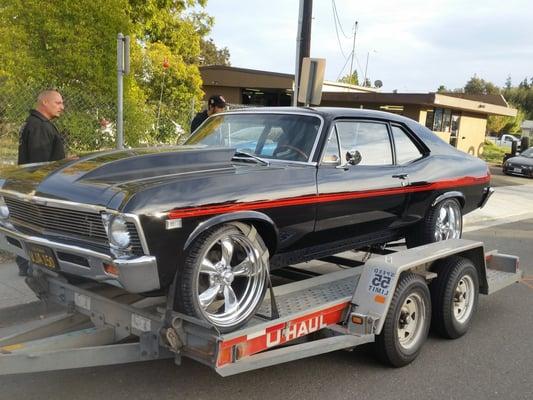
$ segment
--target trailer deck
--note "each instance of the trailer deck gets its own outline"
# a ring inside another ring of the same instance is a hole
[[[68,284],[59,276],[39,266],[28,283],[42,302],[0,310],[0,375],[116,364],[168,358],[174,358],[179,365],[182,356],[191,358],[212,367],[222,377],[341,349],[349,349],[365,343],[373,342],[382,329],[400,275],[407,271],[413,272],[429,282],[437,276],[429,267],[435,261],[459,255],[472,261],[478,268],[480,294],[491,294],[520,280],[522,274],[518,267],[518,257],[495,252],[485,253],[482,243],[458,239],[395,252],[390,250],[363,262],[341,256],[329,257],[325,261],[334,267],[323,274],[291,267],[281,270],[272,279],[283,283],[273,287],[256,314],[245,326],[230,333],[218,332],[205,322],[171,310],[169,298],[163,297],[144,298],[102,283]]]

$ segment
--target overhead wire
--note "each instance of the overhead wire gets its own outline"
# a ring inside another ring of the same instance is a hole
[[[339,80],[351,57],[354,57],[357,65],[360,71],[362,71],[362,69],[356,54],[355,55],[353,49],[347,57],[341,43],[341,39],[339,33],[339,27],[341,32],[346,39],[352,39],[353,35],[349,36],[345,34],[339,17],[336,5],[335,0],[332,0],[332,7],[334,23],[338,45],[341,53],[344,59],[345,59],[345,63],[339,74],[337,80]]]

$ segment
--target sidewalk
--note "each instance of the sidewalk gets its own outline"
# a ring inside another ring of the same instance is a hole
[[[511,186],[497,187],[494,194],[483,209],[479,209],[469,214],[464,217],[464,232],[469,232],[501,224],[509,223],[530,218],[533,218],[533,185],[521,185],[519,186]],[[33,293],[26,285],[23,278],[18,276],[18,270],[17,265],[13,262],[0,264],[0,308],[8,307],[19,304],[31,302],[37,300]]]
[[[18,267],[14,261],[0,264],[0,308],[10,307],[19,304],[27,303],[38,300],[33,293],[26,285],[23,277],[18,276]]]
[[[483,209],[479,209],[467,214],[464,218],[464,232],[469,232],[497,225],[514,222],[526,219],[533,218],[533,185],[517,185],[515,186],[508,186],[496,187],[493,195]]]

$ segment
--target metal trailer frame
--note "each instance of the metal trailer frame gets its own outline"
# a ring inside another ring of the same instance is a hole
[[[168,358],[174,358],[179,365],[182,356],[204,363],[221,375],[226,376],[342,349],[350,349],[362,344],[372,342],[380,333],[401,273],[409,270],[430,281],[438,275],[430,269],[433,262],[452,256],[460,256],[470,259],[478,270],[481,294],[491,294],[522,279],[518,257],[494,252],[484,254],[483,243],[461,239],[455,239],[400,251],[386,251],[354,268],[352,260],[346,260],[349,268],[274,287],[267,295],[257,314],[244,327],[229,333],[221,333],[203,321],[172,311],[170,298],[145,298],[102,283],[71,285],[59,276],[41,267],[36,267],[33,276],[26,280],[42,302],[0,310],[0,375],[108,365]],[[34,316],[22,321],[20,315],[29,311]],[[342,257],[332,257],[335,263],[342,263]]]

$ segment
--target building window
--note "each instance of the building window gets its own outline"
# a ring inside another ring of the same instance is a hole
[[[292,97],[291,98],[291,94],[286,91],[282,90],[272,90],[256,89],[248,88],[242,90],[242,104],[246,105],[265,106],[290,106]]]
[[[452,124],[452,113],[451,109],[436,108],[433,110],[427,111],[426,123],[426,127],[434,131],[439,132],[449,132],[453,129]]]
[[[443,127],[443,109],[439,108],[438,107],[435,111],[434,116],[435,114],[434,121],[433,130],[439,132],[441,132]]]

